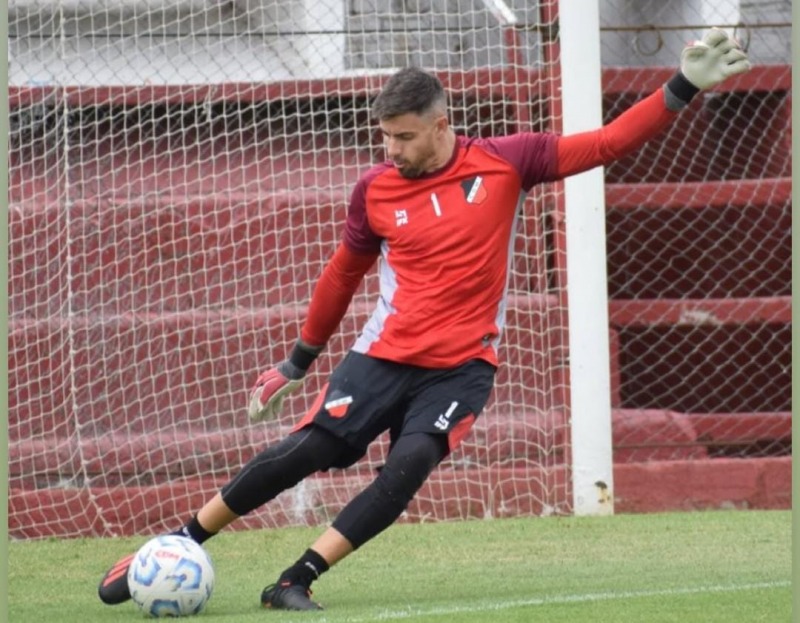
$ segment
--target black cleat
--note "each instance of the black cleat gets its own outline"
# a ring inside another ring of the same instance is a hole
[[[284,581],[267,586],[263,591],[261,597],[261,603],[264,608],[268,608],[299,611],[302,610],[322,610],[321,606],[310,599],[311,591],[301,585]]]
[[[99,597],[105,604],[114,605],[122,603],[131,599],[131,595],[129,590],[127,577],[128,569],[135,554],[131,554],[119,560],[105,574],[98,588],[98,593]]]

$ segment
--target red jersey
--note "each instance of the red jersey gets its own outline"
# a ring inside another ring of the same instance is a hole
[[[477,357],[497,366],[497,347],[504,323],[504,301],[508,283],[515,228],[526,193],[534,184],[555,179],[555,135],[524,133],[501,138],[473,139],[458,136],[454,153],[447,165],[436,172],[413,179],[403,178],[390,162],[372,168],[358,182],[352,195],[343,242],[353,252],[363,254],[380,252],[380,296],[376,308],[352,350],[384,359],[431,368],[454,367]]]
[[[442,169],[415,179],[404,179],[389,162],[372,168],[357,182],[350,203],[343,241],[324,270],[312,296],[300,337],[309,345],[323,346],[340,322],[363,276],[380,254],[380,294],[376,309],[354,345],[354,350],[380,358],[432,368],[453,367],[476,357],[497,365],[497,348],[504,323],[505,302],[514,230],[526,192],[537,183],[557,180],[613,161],[634,151],[672,122],[677,113],[668,109],[661,88],[600,129],[567,136],[543,133],[523,133],[500,138],[476,139],[458,138],[452,158]]]

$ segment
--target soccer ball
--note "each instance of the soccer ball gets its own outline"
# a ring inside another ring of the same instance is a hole
[[[132,599],[141,611],[152,617],[174,617],[198,614],[203,610],[212,594],[215,578],[214,569],[210,558],[204,548],[191,539],[183,536],[168,535],[153,538],[142,546],[135,555],[128,569],[128,584]]]

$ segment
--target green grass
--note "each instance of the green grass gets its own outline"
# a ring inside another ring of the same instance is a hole
[[[257,531],[225,532],[206,544],[216,566],[216,590],[205,612],[195,620],[211,623],[270,621],[281,623],[301,621],[336,622],[408,621],[416,623],[552,622],[677,623],[783,622],[791,620],[791,514],[787,511],[717,511],[709,512],[619,516],[600,518],[541,518],[395,526],[338,565],[314,585],[315,596],[327,609],[321,613],[295,613],[261,610],[258,605],[259,591],[308,546],[321,529],[299,528]],[[141,538],[95,539],[12,542],[9,548],[9,622],[18,623],[50,621],[81,622],[142,621],[143,617],[130,602],[110,608],[96,598],[97,582],[110,564],[145,541]]]

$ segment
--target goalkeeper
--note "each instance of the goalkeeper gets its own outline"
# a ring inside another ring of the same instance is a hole
[[[247,514],[317,471],[350,466],[364,455],[369,444],[385,430],[390,432],[390,451],[375,480],[347,504],[321,536],[260,595],[263,607],[293,610],[315,610],[321,607],[311,599],[310,585],[332,566],[384,530],[399,517],[435,467],[462,441],[489,399],[498,362],[497,350],[504,324],[505,297],[514,229],[524,195],[534,186],[604,165],[633,152],[668,126],[696,94],[750,68],[745,52],[723,30],[713,29],[682,52],[680,69],[666,84],[600,129],[565,137],[547,133],[521,133],[498,138],[468,138],[456,135],[448,122],[445,90],[433,75],[412,67],[393,74],[371,107],[383,135],[387,160],[364,173],[352,192],[342,240],[315,287],[299,339],[286,360],[260,375],[250,396],[249,415],[254,420],[277,418],[284,398],[297,389],[340,322],[363,277],[379,257],[380,293],[375,310],[347,355],[334,370],[311,408],[282,441],[261,451],[177,532],[202,543],[239,517]],[[99,597],[112,605],[130,599],[126,577],[130,556],[118,561],[100,582]]]

